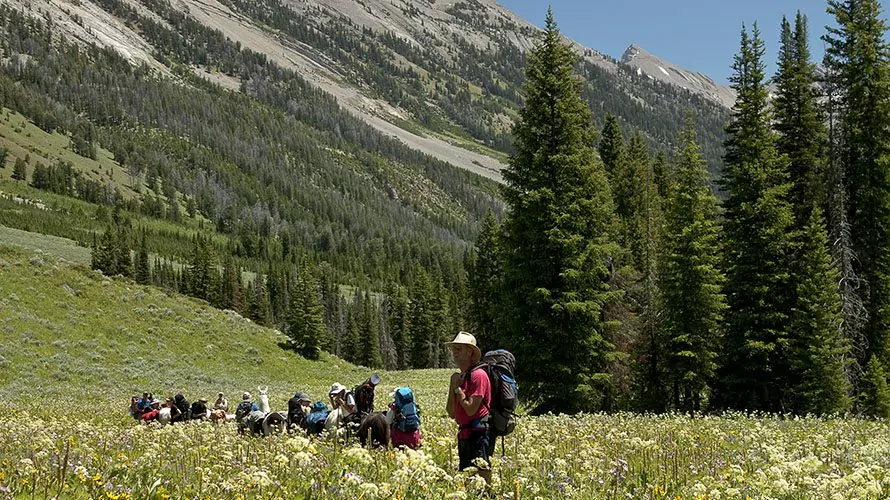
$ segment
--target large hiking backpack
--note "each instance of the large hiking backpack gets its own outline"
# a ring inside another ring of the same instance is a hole
[[[240,403],[236,408],[235,415],[236,421],[240,423],[253,409],[253,402],[245,400]]]
[[[418,430],[420,423],[418,411],[413,392],[409,387],[401,387],[396,389],[394,394],[395,406],[395,417],[393,421],[393,426],[400,431],[410,433]]]
[[[355,412],[362,417],[374,412],[374,407],[375,387],[380,382],[380,378],[376,373],[367,379],[367,380],[355,387],[353,393],[356,405]]]
[[[179,393],[174,397],[174,403],[180,411],[180,416],[176,419],[179,421],[187,421],[191,419],[191,408],[189,403],[186,399],[183,394]]]
[[[491,396],[489,428],[494,436],[504,436],[510,434],[516,426],[515,413],[518,401],[518,387],[513,374],[515,367],[515,358],[508,350],[498,349],[486,352],[480,363],[475,369],[482,369],[488,375],[491,387]]]
[[[324,429],[325,422],[329,413],[329,410],[323,401],[317,401],[312,405],[310,413],[306,418],[307,428],[307,432],[310,434],[320,434]]]
[[[288,401],[288,410],[287,414],[288,426],[293,427],[306,428],[306,414],[301,403],[301,398],[309,399],[303,393],[298,393]]]

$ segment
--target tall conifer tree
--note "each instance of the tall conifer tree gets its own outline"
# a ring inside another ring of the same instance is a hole
[[[493,213],[489,211],[482,222],[468,271],[469,318],[471,322],[473,331],[477,335],[477,339],[484,348],[494,348],[502,344],[497,326],[502,290],[502,271],[500,250],[498,245],[499,233],[499,226]]]
[[[798,11],[793,32],[790,23],[783,17],[781,27],[781,43],[777,74],[774,80],[776,91],[773,102],[775,123],[774,127],[778,135],[776,144],[780,154],[787,155],[789,162],[789,178],[791,183],[790,200],[794,207],[798,229],[809,224],[811,210],[815,207],[824,208],[827,200],[827,182],[825,161],[827,138],[825,121],[819,110],[816,82],[815,65],[811,62],[806,18]]]
[[[410,312],[412,363],[413,368],[433,368],[439,363],[437,346],[433,346],[434,339],[438,339],[433,299],[432,283],[429,274],[419,267],[411,287],[410,304]]]
[[[829,413],[849,411],[849,385],[846,372],[847,344],[843,338],[841,298],[838,292],[839,273],[832,265],[828,249],[828,238],[822,211],[827,201],[827,181],[824,161],[827,132],[818,108],[815,68],[810,60],[806,19],[798,11],[793,32],[786,18],[782,20],[779,69],[775,79],[777,89],[774,101],[775,117],[774,127],[778,134],[777,146],[779,153],[788,156],[791,187],[790,198],[795,216],[796,249],[791,270],[796,289],[789,354],[793,374],[788,380],[794,396],[788,409],[800,412]]]
[[[724,204],[725,220],[724,224],[727,273],[726,295],[729,307],[726,317],[725,353],[720,384],[720,405],[753,410],[781,411],[786,408],[788,393],[787,379],[790,371],[788,360],[789,321],[795,293],[789,275],[792,251],[793,213],[787,198],[790,187],[786,158],[777,154],[775,133],[771,130],[763,61],[764,47],[756,23],[751,36],[743,27],[739,54],[735,56],[731,84],[738,94],[727,129],[725,163],[722,184],[728,196]]]
[[[513,129],[516,152],[504,173],[503,195],[511,210],[503,225],[505,255],[505,337],[518,357],[517,375],[529,400],[539,404],[537,410],[579,411],[601,409],[611,381],[606,369],[614,351],[605,333],[608,326],[602,318],[603,306],[620,296],[609,284],[611,258],[618,250],[608,234],[614,222],[610,192],[604,171],[591,146],[594,135],[590,111],[580,94],[580,83],[572,70],[577,57],[564,41],[549,10],[542,39],[529,55],[524,93],[525,104]]]
[[[881,16],[881,4],[876,0],[830,0],[828,10],[835,18],[837,26],[828,28],[828,34],[822,38],[826,43],[825,63],[830,85],[834,91],[832,105],[837,123],[832,135],[832,143],[840,179],[843,183],[846,220],[849,224],[850,250],[857,260],[852,260],[852,272],[845,272],[844,279],[853,273],[865,282],[865,291],[862,295],[864,309],[867,313],[861,332],[851,332],[858,365],[868,371],[866,389],[872,393],[864,395],[863,404],[868,411],[883,413],[890,405],[890,401],[881,401],[887,391],[878,390],[882,385],[875,382],[877,377],[886,376],[890,360],[890,256],[887,245],[890,238],[890,49],[885,38],[888,26]]]
[[[683,411],[700,410],[714,383],[726,303],[722,288],[725,278],[720,266],[719,226],[717,220],[717,202],[709,186],[708,172],[695,139],[695,128],[690,115],[686,127],[681,133],[672,188],[666,203],[664,249],[662,261],[661,286],[663,301],[666,360],[664,369],[670,408]]]
[[[194,237],[191,259],[185,271],[185,281],[188,294],[215,304],[218,304],[219,284],[220,280],[217,268],[217,257],[209,237],[199,234]]]
[[[624,140],[616,115],[609,113],[606,116],[599,143],[598,144],[598,152],[602,161],[610,185],[614,183],[614,177],[616,172],[624,168],[624,164],[626,161],[626,156]]]
[[[793,377],[787,381],[793,386],[794,399],[790,409],[803,413],[844,413],[850,409],[849,386],[846,370],[849,347],[843,336],[841,302],[836,286],[839,274],[830,257],[821,209],[817,207],[811,210],[809,220],[799,235],[800,248],[793,267],[797,292],[796,303],[792,317],[791,330],[794,334],[790,346],[790,354]]]
[[[236,264],[233,257],[229,254],[224,257],[222,277],[220,284],[220,304],[222,309],[231,309],[237,311],[242,311],[244,307],[242,293],[241,270]]]
[[[649,257],[654,256],[652,245],[657,245],[657,235],[661,222],[661,203],[649,154],[642,133],[635,130],[629,141],[627,155],[629,168],[627,173],[630,177],[627,182],[631,188],[628,193],[630,197],[624,240],[621,242],[631,253],[633,267],[645,275],[647,265],[653,262]]]
[[[410,332],[411,328],[410,321],[410,308],[408,296],[404,287],[393,283],[388,286],[388,298],[387,302],[389,307],[388,320],[388,326],[395,350],[395,369],[403,370],[410,368],[412,359],[411,352]]]
[[[270,306],[265,276],[259,271],[250,286],[250,291],[247,304],[247,316],[254,321],[261,325],[268,326],[271,324],[271,315]]]
[[[667,200],[669,188],[671,182],[667,162],[667,158],[663,150],[659,150],[656,154],[653,164],[653,170],[656,184],[658,188],[659,195],[662,200]]]
[[[298,274],[298,281],[293,284],[289,308],[287,315],[287,332],[295,349],[299,354],[308,359],[318,359],[327,335],[324,322],[323,311],[319,296],[318,284],[308,268],[303,267]]]
[[[134,265],[134,278],[138,284],[150,284],[152,280],[148,254],[146,243],[146,237],[144,233],[140,239],[139,248],[136,254]]]
[[[664,348],[662,334],[662,312],[659,285],[660,279],[658,265],[664,222],[662,204],[653,163],[649,159],[641,133],[635,132],[630,141],[629,156],[635,167],[634,215],[631,248],[635,266],[639,272],[639,290],[636,297],[638,329],[634,344],[635,359],[631,366],[635,368],[641,409],[659,411],[664,410],[664,383],[663,378]]]
[[[370,292],[365,291],[363,298],[359,324],[360,348],[357,358],[359,364],[367,367],[376,368],[382,367],[383,363],[380,351],[380,346],[378,326],[378,313],[376,305],[372,299]]]

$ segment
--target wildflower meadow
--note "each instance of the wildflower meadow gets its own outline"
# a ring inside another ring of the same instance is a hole
[[[70,411],[62,400],[51,411],[4,403],[0,408],[0,494],[15,498],[325,498],[473,498],[485,492],[481,479],[456,471],[455,427],[437,409],[440,401],[432,397],[423,420],[424,443],[420,450],[367,450],[352,442],[284,434],[258,438],[237,435],[234,425],[202,423],[164,426],[138,424],[117,408],[109,415],[87,419]],[[500,498],[649,498],[653,499],[838,498],[879,499],[890,495],[890,457],[886,423],[851,419],[784,418],[777,416],[730,414],[717,417],[671,415],[596,415],[523,417],[515,433],[498,444],[494,459],[493,496]]]
[[[280,346],[281,334],[195,300],[111,279],[44,253],[0,246],[0,498],[104,498],[108,499],[237,498],[475,498],[486,492],[482,479],[457,470],[456,425],[445,416],[445,399],[451,369],[382,372],[376,400],[381,410],[393,386],[412,386],[421,409],[423,444],[419,451],[362,449],[356,442],[289,434],[255,437],[238,435],[235,425],[198,422],[165,426],[139,424],[127,412],[129,397],[146,389],[163,396],[183,392],[192,400],[225,391],[233,402],[245,390],[268,385],[271,409],[280,410],[297,389],[320,399],[334,380],[354,386],[371,372],[328,355],[311,362]],[[716,416],[619,414],[521,416],[515,432],[496,444],[491,495],[497,498],[792,499],[880,499],[890,497],[890,434],[886,421],[847,417],[825,418],[733,413]]]

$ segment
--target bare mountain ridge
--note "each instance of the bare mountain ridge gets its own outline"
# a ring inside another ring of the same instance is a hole
[[[457,166],[497,180],[504,165],[497,155],[487,154],[445,134],[425,133],[403,124],[417,119],[409,110],[376,94],[374,89],[351,80],[352,71],[317,48],[297,40],[239,10],[236,2],[228,0],[171,0],[172,5],[244,47],[264,54],[283,67],[295,70],[313,84],[336,97],[340,106],[386,135],[397,138],[410,147]],[[303,14],[316,32],[323,32],[332,25],[351,27],[359,37],[365,29],[391,34],[454,67],[466,63],[460,48],[464,43],[481,51],[516,50],[524,54],[533,47],[540,29],[491,0],[447,1],[407,0],[284,0],[283,4],[295,12]],[[143,61],[168,74],[165,65],[154,59],[151,45],[136,32],[89,0],[3,0],[52,22],[71,38],[113,48],[133,61]],[[723,107],[728,107],[726,92],[703,85],[688,85],[681,81],[660,79],[642,65],[667,67],[680,74],[698,75],[657,59],[641,50],[625,65],[594,50],[572,42],[583,60],[613,75],[619,91],[644,111],[661,105],[641,93],[633,78],[642,74],[706,98]],[[236,76],[228,76],[212,68],[195,67],[195,73],[235,91],[241,83]],[[516,112],[508,107],[507,111],[492,112],[487,116],[492,126],[507,134]],[[391,52],[393,65],[423,75],[430,69]],[[668,133],[645,131],[660,143],[672,140]],[[123,0],[147,15],[153,14],[136,0]],[[427,99],[426,106],[436,108],[441,104]],[[509,87],[498,73],[493,80]],[[468,80],[465,85],[473,92],[478,88]],[[609,110],[594,110],[598,116]],[[698,80],[711,81],[700,74]]]
[[[620,61],[636,70],[639,75],[644,75],[650,78],[672,84],[702,95],[719,103],[728,108],[734,104],[736,96],[735,91],[730,87],[716,84],[713,79],[701,73],[688,70],[655,56],[636,44],[631,44],[623,54]]]

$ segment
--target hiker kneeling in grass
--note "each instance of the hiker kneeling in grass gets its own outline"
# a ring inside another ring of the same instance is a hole
[[[386,422],[390,428],[390,438],[392,446],[396,448],[402,446],[412,449],[417,449],[421,444],[419,410],[416,404],[414,394],[410,387],[398,387],[391,394],[392,401],[385,416]]]
[[[493,453],[494,443],[489,431],[488,424],[489,409],[491,404],[491,386],[487,374],[481,370],[473,370],[481,358],[481,352],[477,346],[475,336],[461,330],[452,342],[447,343],[451,348],[453,358],[460,368],[460,372],[452,374],[446,408],[447,414],[455,420],[459,426],[458,441],[459,469],[464,470],[471,467],[477,467],[479,475],[490,485],[491,479],[490,457]]]

